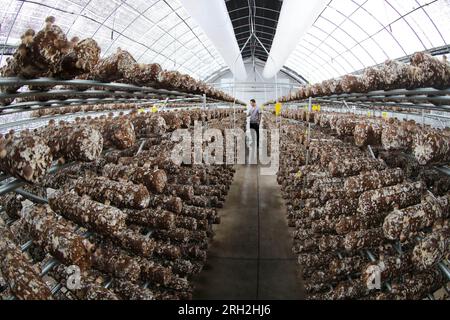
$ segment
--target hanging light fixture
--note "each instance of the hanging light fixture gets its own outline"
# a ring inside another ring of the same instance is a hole
[[[268,79],[273,78],[282,68],[302,38],[331,0],[284,0],[282,6],[276,32],[268,59],[264,68],[263,76]]]
[[[203,30],[210,40],[214,45],[223,58],[225,62],[237,79],[242,81],[246,79],[247,75],[243,60],[236,38],[226,5],[224,0],[180,0],[184,7],[191,16]]]

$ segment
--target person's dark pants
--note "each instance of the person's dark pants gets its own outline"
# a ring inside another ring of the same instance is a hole
[[[256,131],[257,142],[257,146],[259,146],[259,123],[250,123],[250,130],[252,130],[252,129]]]

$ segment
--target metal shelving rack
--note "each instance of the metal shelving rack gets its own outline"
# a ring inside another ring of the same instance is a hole
[[[450,88],[442,90],[431,88],[420,88],[411,90],[403,89],[399,89],[387,91],[374,91],[367,93],[358,93],[335,95],[325,96],[314,98],[314,100],[337,101],[357,102],[368,103],[381,103],[385,104],[387,103],[395,105],[406,105],[411,107],[416,106],[420,108],[437,108],[443,111],[450,111]]]
[[[48,204],[48,199],[44,198],[22,189],[28,183],[22,180],[4,175],[0,176],[0,196],[2,196],[11,193],[16,193],[21,195],[26,199],[31,201],[36,204]],[[57,266],[61,264],[56,258],[50,258],[42,267],[39,276],[44,277]],[[68,167],[74,163],[68,163],[61,165],[55,164],[48,170],[47,174],[54,174],[63,169]],[[57,283],[54,287],[50,288],[52,295],[54,295],[60,291],[63,287],[62,281],[57,281]],[[21,244],[20,248],[22,252],[26,252],[33,245],[33,240],[30,240],[25,243]],[[111,285],[113,278],[109,275],[103,285],[106,289]],[[88,231],[81,234],[81,237],[87,238],[93,234]],[[16,220],[10,218],[4,222],[8,225],[12,225]],[[143,283],[143,288],[148,288],[149,282]],[[82,227],[78,226],[72,231],[77,232]],[[15,296],[10,296],[7,300],[14,300]],[[0,287],[0,294],[3,290]],[[1,212],[3,208],[0,207]]]
[[[450,283],[450,262],[447,258],[440,262],[436,267]],[[369,261],[374,262],[378,261],[378,258],[369,250],[364,250],[360,253],[364,256],[367,257]],[[316,101],[314,98],[310,98],[307,100],[302,102],[308,109],[311,113],[312,101]],[[436,169],[445,174],[450,176],[450,167],[436,167]],[[394,247],[399,255],[403,255],[402,243],[397,242]],[[389,281],[382,284],[388,291],[391,291],[391,284]],[[310,138],[312,126],[316,126],[308,122],[308,141]],[[443,289],[446,293],[450,295],[450,289],[447,283],[443,285]],[[289,123],[297,124],[304,123],[303,121],[288,119]],[[433,293],[429,293],[427,296],[427,300],[435,300]],[[375,157],[371,148],[369,145],[368,152],[374,157]],[[296,103],[294,102],[289,102],[288,105],[296,106]],[[338,253],[337,255],[339,259],[343,259],[341,253]],[[350,281],[354,281],[349,275],[348,280]],[[307,162],[308,160],[308,154],[307,156]]]
[[[0,88],[21,88],[25,86],[31,86],[39,89],[20,92],[10,93],[0,92],[0,121],[2,116],[11,116],[16,114],[37,111],[43,109],[50,109],[65,106],[95,105],[102,104],[122,104],[129,103],[139,105],[148,105],[159,103],[166,105],[170,103],[184,102],[198,107],[213,106],[229,106],[233,103],[207,97],[207,95],[187,93],[173,90],[159,89],[120,83],[105,83],[89,80],[62,80],[47,78],[30,79],[14,78],[0,78]],[[26,117],[0,124],[0,131],[13,128],[17,125],[23,125],[31,124],[35,121],[41,121],[55,119],[63,119],[76,113],[65,113],[39,117]],[[128,111],[131,109],[119,110],[92,111],[78,114],[94,116],[105,114],[112,112]],[[20,99],[30,99],[21,103]],[[56,85],[62,88],[55,89]],[[165,111],[171,108],[164,108]]]
[[[13,178],[6,176],[2,176],[3,184],[0,185],[0,196],[6,195],[6,194],[14,192],[21,195],[25,198],[37,204],[48,203],[48,200],[39,196],[33,194],[27,191],[20,189],[28,183],[20,179]],[[49,273],[53,268],[60,263],[55,259],[51,259],[42,269],[39,276],[42,277]],[[56,165],[51,168],[48,172],[50,174],[55,173],[62,169],[66,167],[71,164],[67,164],[65,165]],[[31,246],[33,242],[31,240],[20,245],[22,252],[26,252]],[[53,295],[63,288],[59,282],[55,287],[51,288],[51,292]],[[5,221],[8,225],[12,224],[16,220],[10,219]],[[9,297],[9,301],[15,299],[14,297]]]
[[[328,96],[322,96],[311,98],[314,102],[323,103],[345,103],[367,107],[380,106],[409,108],[413,110],[434,111],[439,111],[450,112],[450,88],[445,89],[425,88],[421,88],[417,89],[398,89],[386,91],[374,91],[366,93],[336,94]],[[309,99],[305,100],[296,100],[285,102],[285,105],[307,104]]]
[[[0,87],[14,87],[31,86],[48,87],[50,91],[36,90],[25,92],[17,92],[13,94],[0,93],[0,100],[33,97],[41,97],[50,98],[43,101],[34,101],[14,103],[4,106],[0,106],[0,117],[6,115],[27,112],[52,107],[59,107],[67,105],[76,105],[111,103],[131,103],[142,104],[180,102],[192,103],[197,108],[205,108],[211,106],[234,106],[233,102],[227,102],[206,97],[206,95],[199,95],[162,89],[157,89],[117,83],[103,83],[87,80],[59,80],[44,78],[29,80],[17,78],[0,78]],[[37,204],[48,203],[47,199],[21,189],[28,182],[11,177],[6,174],[0,173],[0,196],[14,192]],[[0,129],[13,126],[18,124],[25,125],[38,121],[42,121],[44,126],[47,120],[80,115],[89,115],[93,116],[113,112],[118,112],[127,110],[107,110],[100,111],[60,114],[42,117],[30,118],[0,125]],[[40,277],[44,276],[60,263],[55,259],[51,259],[41,268]],[[47,172],[50,174],[55,173],[71,164],[55,165]],[[59,281],[51,290],[53,296],[63,288]],[[20,246],[23,253],[27,251],[33,243],[31,240]],[[53,90],[53,86],[72,86],[76,89]],[[104,284],[105,289],[109,287],[112,280],[108,279]],[[10,225],[14,220],[10,219],[5,222]],[[91,233],[86,233],[81,236],[88,237]],[[177,109],[189,109],[192,107],[174,108]],[[68,99],[64,99],[64,96],[72,96]],[[165,112],[172,109],[164,108]],[[1,113],[6,110],[13,111]],[[148,287],[148,282],[143,287]]]
[[[311,101],[329,104],[334,106],[341,105],[342,109],[349,113],[353,113],[360,107],[373,113],[372,114],[384,112],[381,110],[372,108],[375,106],[400,107],[410,109],[417,112],[408,113],[400,111],[386,111],[396,115],[410,116],[414,115],[422,118],[424,124],[424,118],[435,119],[440,125],[445,126],[443,121],[450,121],[450,88],[440,90],[432,88],[421,88],[411,90],[403,89],[399,89],[388,91],[375,91],[367,93],[356,93],[350,94],[334,95],[323,97],[311,98],[301,101],[295,101],[287,102],[285,105],[289,107],[299,107],[299,103],[303,106],[309,106],[310,111]],[[450,176],[450,167],[437,167],[438,170]],[[444,115],[429,113],[426,111],[433,111],[448,112],[448,115]]]
[[[49,91],[43,90],[31,90],[26,92],[4,93],[0,93],[0,102],[7,100],[13,99],[41,97],[43,101],[30,101],[14,103],[0,107],[0,111],[5,110],[37,110],[43,107],[49,106],[74,105],[109,103],[138,102],[155,102],[166,99],[184,99],[204,101],[204,95],[187,93],[173,90],[159,89],[148,87],[142,87],[128,84],[116,83],[105,83],[89,80],[61,80],[46,78],[42,78],[29,80],[20,78],[0,78],[0,87],[15,87],[32,86],[42,88],[48,87]],[[63,86],[71,88],[69,89],[52,89],[56,86]],[[220,100],[207,98],[207,102],[221,102]]]

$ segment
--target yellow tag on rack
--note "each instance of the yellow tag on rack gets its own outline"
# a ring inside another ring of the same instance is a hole
[[[145,113],[145,109],[143,108],[142,108],[137,111],[140,113]]]
[[[153,106],[151,110],[152,113],[157,113],[158,111],[158,107],[154,106]]]
[[[384,119],[388,119],[389,116],[387,112],[383,112],[382,115],[382,116]]]
[[[319,112],[321,111],[321,106],[319,105],[313,105],[312,107],[312,111]]]
[[[372,115],[373,114],[369,111],[367,114],[368,117],[371,117]]]
[[[280,103],[276,103],[275,106],[275,112],[276,116],[280,116],[281,114],[282,108],[282,104]]]
[[[298,171],[295,176],[295,178],[299,179],[302,178],[303,175],[301,171]]]

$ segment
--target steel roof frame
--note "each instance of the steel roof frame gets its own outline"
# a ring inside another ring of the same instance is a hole
[[[183,22],[198,40],[211,57],[214,62],[216,58],[189,25],[166,0],[158,0],[150,5],[145,11],[140,12],[135,8],[125,1],[121,1],[119,5],[102,21],[98,21],[83,14],[83,13],[92,1],[91,0],[86,3],[78,13],[71,12],[42,3],[29,0],[17,0],[22,2],[22,6],[25,3],[29,3],[50,8],[52,10],[60,11],[69,14],[76,14],[77,16],[69,28],[68,33],[73,27],[73,26],[80,17],[86,18],[98,24],[99,25],[93,36],[103,27],[105,27],[118,34],[118,36],[104,52],[103,57],[107,53],[117,40],[121,37],[125,38],[146,48],[136,61],[139,61],[149,51],[155,52],[156,56],[160,55],[167,59],[164,61],[170,60],[176,63],[172,58],[164,54],[163,51],[157,52],[151,47],[160,40],[163,36],[167,35],[174,40],[170,43],[178,42],[185,49],[193,55],[182,64],[179,64],[178,68],[184,68],[194,75],[198,73],[193,69],[188,68],[185,64],[193,58],[196,58],[204,64],[210,65],[210,62],[204,62],[198,53],[190,49],[169,32],[174,29],[165,30],[157,24],[162,21],[170,15],[174,13],[178,16],[182,24]],[[129,29],[133,22],[137,21],[140,17],[149,21],[152,25],[154,27],[158,28],[164,34],[150,45],[145,44],[141,42],[142,38],[138,39],[134,39],[124,34],[125,31]],[[121,32],[120,32],[112,27],[106,26],[106,22],[123,6],[125,6],[138,14],[127,27]],[[166,15],[157,21],[153,21],[144,15],[152,7],[162,1],[170,8],[171,12]],[[18,16],[22,10],[18,10],[17,14]]]
[[[153,49],[146,44],[143,43],[138,40],[132,38],[113,28],[106,25],[104,25],[104,27],[135,43],[140,45],[147,49],[147,51],[152,51],[156,53]],[[41,3],[35,1],[29,0],[17,0],[23,3],[28,3],[40,6],[46,7],[53,10],[66,13],[67,14],[76,14],[60,8],[58,8],[54,7],[47,4]],[[100,24],[102,23],[93,18],[80,13],[79,12],[78,16],[89,20],[95,23]],[[175,62],[175,61],[169,57],[160,53],[158,53],[171,60]],[[188,71],[194,74],[195,74],[195,70],[190,70]],[[18,16],[21,10],[22,9],[18,10],[17,15]]]
[[[107,16],[99,21],[85,14],[89,9],[93,1],[89,0],[81,5],[69,0],[77,5],[77,12],[72,12],[35,0],[19,0],[20,6],[14,6],[15,15],[8,31],[1,55],[0,61],[2,60],[9,40],[15,25],[24,11],[24,4],[31,4],[48,8],[52,11],[62,12],[76,16],[66,31],[66,35],[70,33],[81,17],[97,24],[94,36],[103,28],[109,29],[117,35],[102,53],[104,58],[121,38],[131,41],[137,45],[137,50],[142,50],[137,60],[141,61],[144,57],[153,58],[160,56],[164,64],[170,61],[175,63],[177,69],[183,69],[193,74],[205,74],[208,70],[216,68],[220,71],[223,67],[220,63],[216,63],[218,57],[211,52],[210,48],[200,38],[188,22],[179,13],[180,7],[175,6],[167,0],[156,0],[140,11],[134,7],[129,1],[123,0],[118,1],[115,6]],[[419,0],[414,1],[417,6],[410,8],[403,13],[395,3],[385,0],[383,4],[389,7],[395,16],[389,24],[381,22],[376,15],[370,12],[365,5],[367,1],[350,0],[357,8],[347,15],[331,0],[327,7],[345,19],[340,23],[336,23],[323,14],[320,16],[335,27],[327,31],[315,26],[319,30],[325,34],[324,38],[320,39],[312,33],[307,34],[320,42],[318,44],[305,41],[303,46],[297,48],[296,53],[292,55],[292,60],[298,62],[299,67],[291,66],[298,70],[305,69],[301,65],[310,62],[310,73],[317,72],[324,75],[332,70],[337,74],[343,74],[338,69],[355,71],[361,69],[355,65],[356,61],[364,67],[378,64],[379,62],[364,43],[369,40],[388,60],[394,58],[375,36],[386,30],[406,58],[408,54],[401,42],[393,33],[389,32],[389,25],[401,21],[405,23],[424,50],[429,51],[432,43],[441,39],[450,50],[450,44],[446,44],[444,36],[437,24],[432,18],[431,12],[425,8],[439,0],[430,0],[422,4]],[[244,37],[250,33],[250,23],[238,25],[246,19],[251,20],[255,32],[258,36],[258,40],[251,44],[242,51],[243,57],[254,56],[267,61],[267,51],[270,47],[275,33],[280,10],[273,9],[278,6],[278,2],[240,1],[225,0],[226,4],[231,4],[229,12],[233,22],[236,37],[240,46],[245,41]],[[152,28],[158,28],[162,35],[149,44],[144,41],[146,33],[138,39],[124,34],[138,19],[144,19],[150,23]],[[120,31],[113,27],[106,24],[121,8],[126,8],[138,14]],[[380,27],[371,34],[360,24],[354,18],[355,12],[363,10]],[[425,19],[430,22],[432,27],[437,33],[438,37],[433,38],[423,30],[414,16],[406,19],[411,14],[419,10],[423,12]],[[161,2],[165,4],[170,12],[155,21],[146,16],[150,9]],[[175,60],[168,51],[175,43],[179,44],[188,54]],[[159,24],[173,14],[177,15],[180,21],[166,31]],[[357,41],[352,32],[341,25],[345,22],[349,22],[361,33],[365,36],[361,41]],[[185,44],[189,42],[180,40],[190,34],[189,41],[196,37],[203,49],[190,48]],[[343,33],[344,38],[348,37],[356,45],[346,44],[332,34],[338,30]],[[343,48],[341,53],[327,42],[328,38],[340,43]],[[182,24],[187,26],[187,30],[180,35],[170,33]],[[155,50],[153,46],[165,38],[172,41],[162,44],[161,49]],[[359,47],[368,57],[363,59],[356,54],[353,49]],[[321,54],[313,57],[316,50],[320,50]],[[312,54],[300,53],[301,48]],[[196,61],[201,62],[201,66],[196,66]],[[263,49],[259,48],[260,44],[265,45]],[[212,58],[212,65],[207,56]],[[154,55],[147,56],[152,51]]]
[[[400,43],[395,37],[392,33],[387,30],[388,25],[384,25],[372,14],[363,6],[365,2],[362,5],[354,0],[351,1],[360,8],[359,9],[363,10],[368,14],[378,23],[379,23],[382,28],[377,31],[373,34],[369,36],[361,41],[355,41],[356,43],[355,45],[345,50],[341,53],[331,59],[335,59],[344,55],[344,53],[351,52],[351,50],[357,46],[359,46],[364,49],[364,46],[360,44],[368,40],[372,40],[376,42],[373,37],[381,32],[381,31],[386,30],[391,35],[394,40],[399,46],[406,56],[408,55],[406,51]],[[414,32],[415,36],[420,38],[417,33],[413,29],[411,25],[406,21],[405,17],[419,10],[424,10],[425,7],[431,4],[436,2],[438,0],[434,0],[425,4],[420,5],[417,7],[402,15],[399,12],[394,6],[387,1],[394,11],[396,11],[400,16],[390,23],[391,24],[402,20],[408,23],[408,27]],[[322,69],[325,64],[331,65],[327,62],[317,67]],[[422,40],[419,40],[424,47],[426,51],[427,49],[425,45],[424,45]],[[441,37],[442,35],[440,32],[439,34]]]

